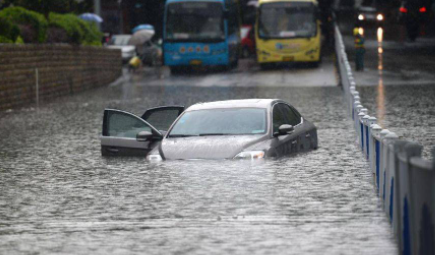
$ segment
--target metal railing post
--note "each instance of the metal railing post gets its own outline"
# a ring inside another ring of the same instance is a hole
[[[36,106],[39,110],[39,72],[38,68],[35,68],[35,100]]]

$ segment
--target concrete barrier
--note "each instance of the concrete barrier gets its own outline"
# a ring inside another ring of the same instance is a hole
[[[369,115],[368,111],[361,103],[361,94],[357,91],[351,68],[347,58],[341,34],[337,26],[335,26],[335,42],[338,68],[340,75],[340,83],[343,88],[345,100],[348,104],[349,114],[352,119],[357,138],[357,145],[361,150],[363,156],[368,162],[373,175],[376,192],[382,201],[384,210],[392,226],[398,242],[400,254],[435,254],[435,146],[433,150],[433,162],[421,158],[422,146],[414,142],[402,140],[394,133],[376,124],[376,118]]]
[[[370,139],[371,140],[370,145],[371,146],[370,153],[371,154],[370,159],[370,164],[372,171],[373,175],[376,176],[377,169],[379,172],[379,158],[377,157],[379,154],[379,149],[376,148],[379,147],[379,142],[376,138],[381,134],[379,134],[382,129],[379,125],[375,124],[374,123],[371,127],[371,132],[369,140]]]
[[[421,146],[415,143],[409,143],[404,146],[402,150],[398,153],[398,157],[399,161],[398,168],[396,173],[398,177],[398,183],[397,187],[399,191],[399,199],[398,203],[399,207],[398,213],[399,221],[399,231],[398,235],[399,243],[399,247],[401,254],[412,254],[411,248],[412,234],[414,232],[411,228],[412,211],[411,208],[413,203],[410,199],[410,186],[412,183],[409,172],[410,166],[410,157],[421,156]]]
[[[395,163],[394,161],[395,155],[394,156],[395,151],[394,143],[399,137],[395,133],[391,132],[386,135],[383,142],[386,145],[384,146],[386,155],[385,156],[386,159],[384,179],[384,188],[385,186],[384,195],[384,210],[391,223],[393,219],[393,209],[391,208],[394,204],[392,200],[394,197],[394,175],[395,177],[394,171]]]
[[[411,210],[412,250],[412,254],[435,254],[435,235],[434,231],[435,219],[435,161],[430,162],[419,157],[411,157],[409,161],[410,171],[409,169],[411,183],[409,193],[410,191],[410,200],[412,203]],[[432,152],[435,159],[435,147]]]
[[[380,151],[380,162],[379,181],[379,197],[383,200],[381,201],[385,201],[385,188],[386,162],[387,164],[386,157],[386,146],[384,142],[383,141],[385,137],[390,131],[386,129],[382,129],[384,130],[381,130],[379,140],[380,148],[379,153]]]

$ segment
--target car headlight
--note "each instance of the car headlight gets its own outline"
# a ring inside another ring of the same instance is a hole
[[[146,158],[147,160],[152,161],[162,161],[162,157],[159,155],[148,155]]]
[[[378,14],[377,16],[377,20],[380,21],[382,21],[384,18],[382,14]]]
[[[246,152],[242,152],[238,154],[233,158],[235,159],[260,159],[265,157],[265,155],[264,151],[248,151]]]
[[[364,15],[360,14],[358,16],[358,20],[362,21],[363,19],[364,21]]]

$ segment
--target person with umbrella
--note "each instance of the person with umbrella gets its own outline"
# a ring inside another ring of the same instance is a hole
[[[89,13],[85,13],[78,16],[80,17],[80,18],[86,21],[98,23],[102,23],[103,21],[103,19],[99,16],[97,14]]]

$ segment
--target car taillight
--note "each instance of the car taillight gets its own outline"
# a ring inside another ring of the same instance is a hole
[[[426,7],[422,7],[418,10],[422,13],[423,13],[427,11]]]
[[[407,13],[408,11],[406,8],[402,7],[400,7],[399,11],[402,13]]]
[[[376,17],[378,21],[383,21],[384,17],[382,14],[378,14],[377,17]]]

